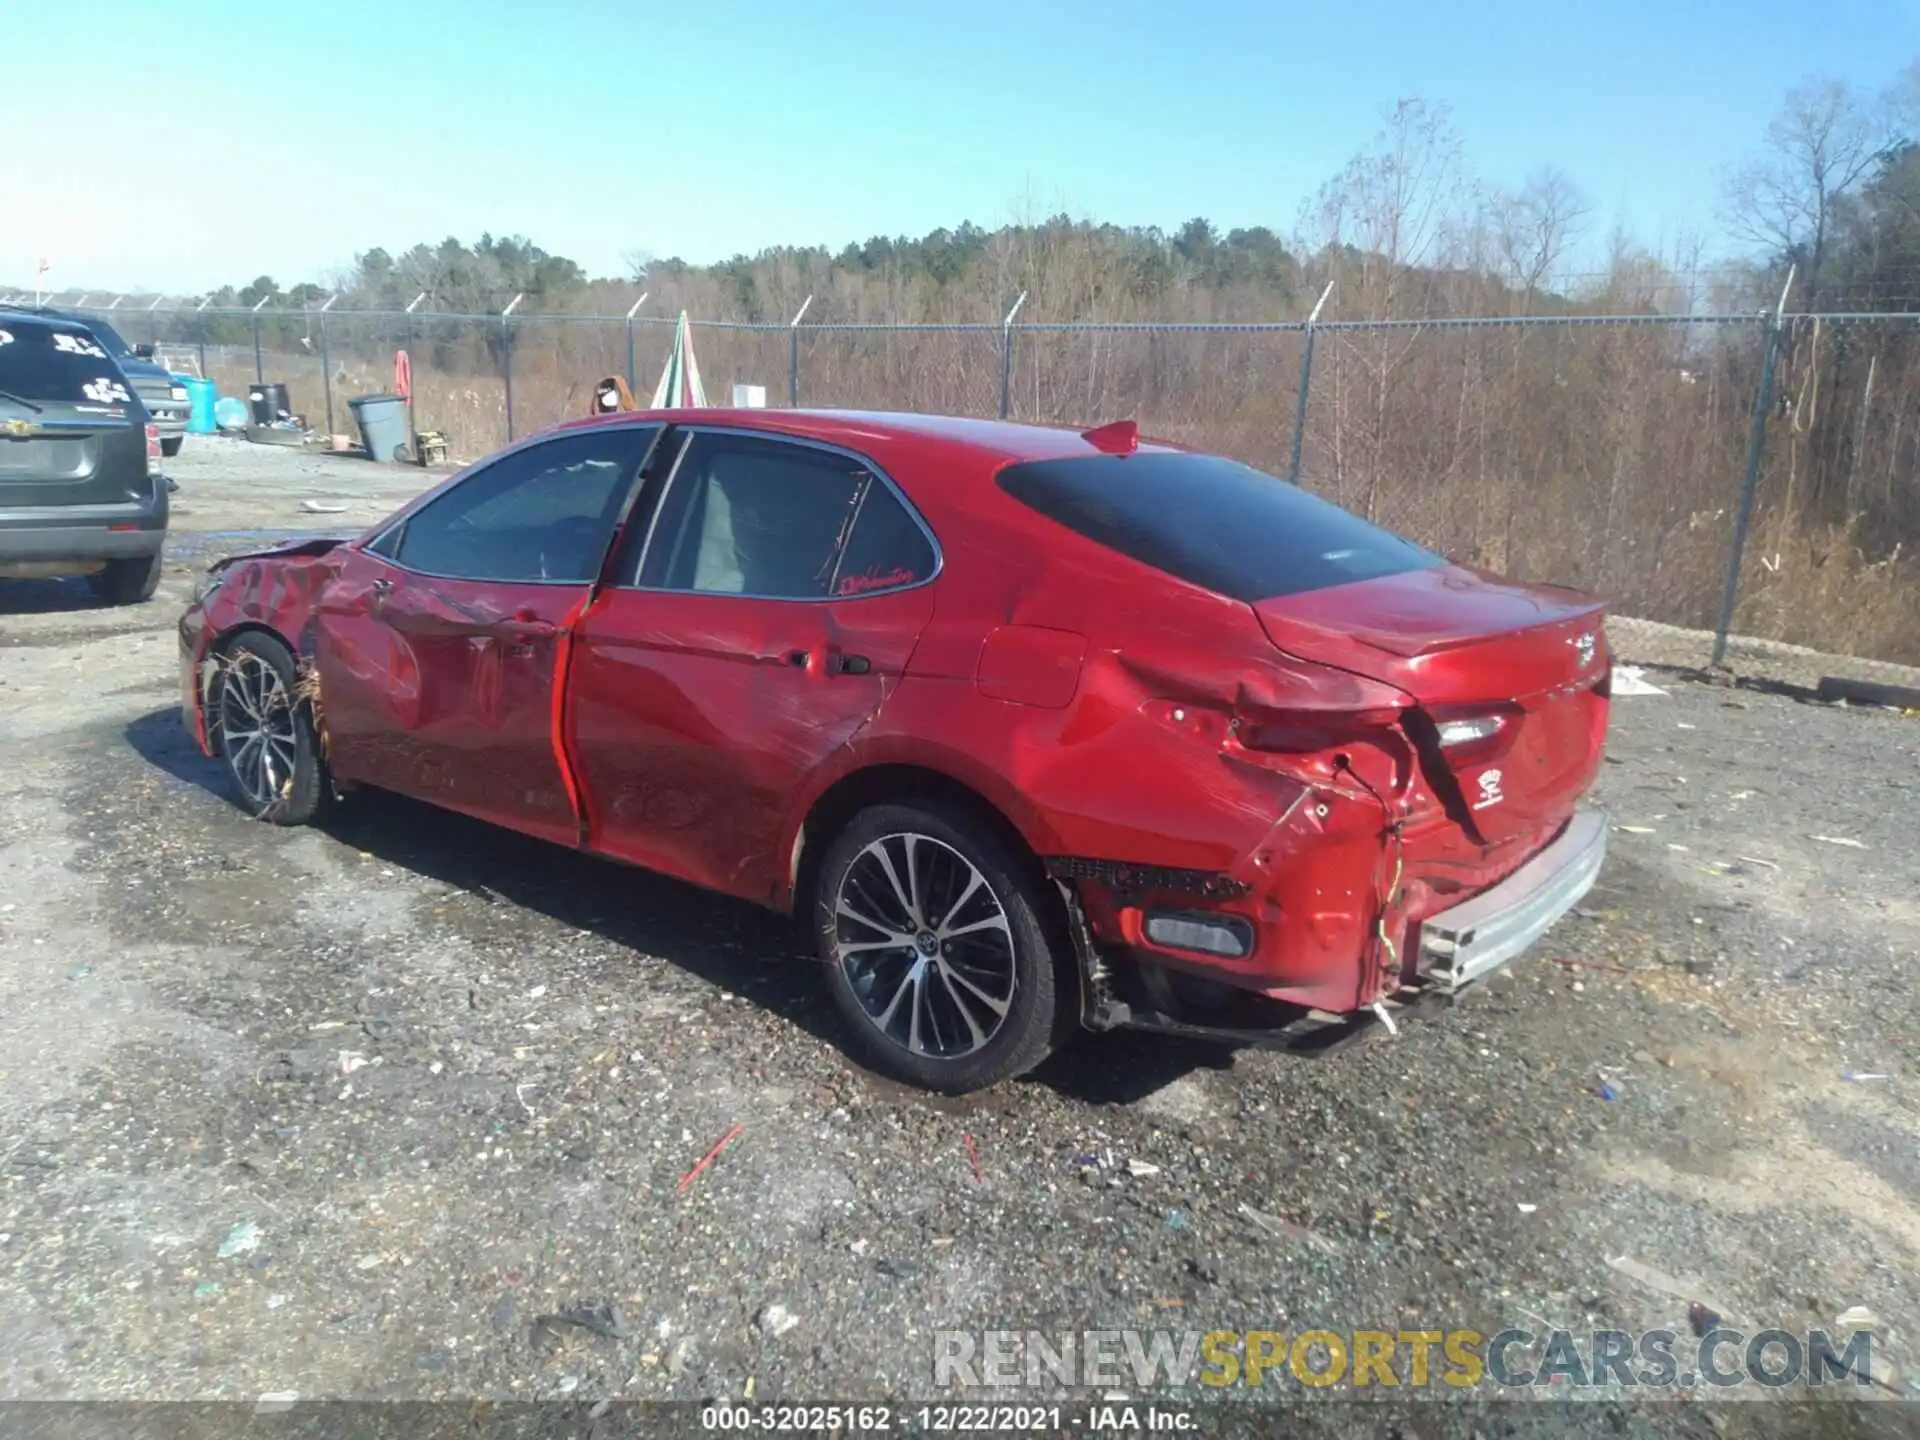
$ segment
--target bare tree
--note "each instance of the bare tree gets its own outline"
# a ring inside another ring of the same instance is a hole
[[[1356,295],[1343,281],[1342,292],[1377,318],[1391,318],[1411,270],[1439,263],[1463,177],[1461,146],[1446,107],[1415,98],[1397,101],[1370,150],[1355,155],[1335,177],[1322,186],[1308,208],[1309,223],[1317,225],[1322,246],[1355,252],[1360,269]]]
[[[1492,239],[1503,273],[1502,278],[1522,294],[1523,313],[1530,313],[1538,292],[1553,276],[1568,250],[1577,239],[1591,211],[1591,206],[1567,173],[1551,166],[1539,169],[1517,190],[1496,196],[1491,207]]]
[[[1792,256],[1799,265],[1804,295],[1817,299],[1836,209],[1897,142],[1901,91],[1882,101],[1865,101],[1839,79],[1809,82],[1790,92],[1766,130],[1762,150],[1727,177],[1724,200],[1726,219],[1735,233],[1778,256]],[[1920,87],[1910,75],[1905,92],[1920,95]]]
[[[1336,284],[1342,314],[1381,319],[1413,318],[1426,312],[1415,288],[1431,290],[1452,253],[1464,181],[1461,146],[1444,107],[1405,98],[1396,104],[1370,149],[1354,156],[1336,177],[1323,185],[1306,211],[1306,227],[1317,225],[1322,251]],[[1338,491],[1344,501],[1349,478],[1359,481],[1359,502],[1369,518],[1377,518],[1381,481],[1389,465],[1390,413],[1402,387],[1400,371],[1420,339],[1418,330],[1342,336],[1332,357],[1334,403],[1330,414]],[[1350,360],[1358,373],[1350,386],[1345,371]]]

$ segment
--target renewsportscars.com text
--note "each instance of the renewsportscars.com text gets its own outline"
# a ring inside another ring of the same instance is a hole
[[[1290,1385],[1368,1389],[1445,1387],[1460,1390],[1487,1385],[1508,1389],[1543,1387],[1678,1389],[1871,1383],[1873,1335],[1852,1330],[1836,1338],[1822,1330],[1745,1332],[1722,1327],[1698,1337],[1662,1328],[1643,1332],[1509,1329],[1491,1334],[1475,1330],[1131,1331],[1042,1332],[1036,1331],[935,1332],[933,1383],[942,1390],[1082,1387],[1142,1391],[1200,1386],[1214,1388]]]

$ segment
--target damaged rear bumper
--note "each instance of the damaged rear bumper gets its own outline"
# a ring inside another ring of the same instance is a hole
[[[1431,984],[1445,991],[1456,991],[1515,959],[1588,893],[1605,861],[1608,827],[1601,811],[1583,808],[1575,813],[1558,837],[1506,879],[1462,903],[1426,918],[1420,925],[1418,972]]]
[[[1326,1053],[1376,1028],[1447,1006],[1465,988],[1518,958],[1590,891],[1606,858],[1607,823],[1603,812],[1582,807],[1519,867],[1450,907],[1407,922],[1402,934],[1414,952],[1399,981],[1375,1001],[1321,1008],[1234,983],[1225,973],[1202,966],[1169,965],[1139,947],[1103,945],[1096,939],[1080,902],[1087,877],[1073,870],[1079,889],[1055,873],[1069,908],[1076,949],[1083,964],[1083,1022],[1089,1029],[1136,1028],[1231,1045]],[[1357,975],[1365,960],[1356,950],[1350,973]],[[1245,903],[1205,893],[1217,904]]]

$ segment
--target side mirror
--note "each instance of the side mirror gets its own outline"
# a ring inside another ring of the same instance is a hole
[[[145,360],[151,360],[155,354],[155,345],[148,343],[135,345],[133,352],[136,357]]]

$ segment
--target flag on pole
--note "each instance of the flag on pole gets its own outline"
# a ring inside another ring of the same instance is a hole
[[[652,399],[651,409],[704,407],[708,404],[700,378],[691,340],[690,325],[687,314],[683,309],[678,320],[670,354]]]

